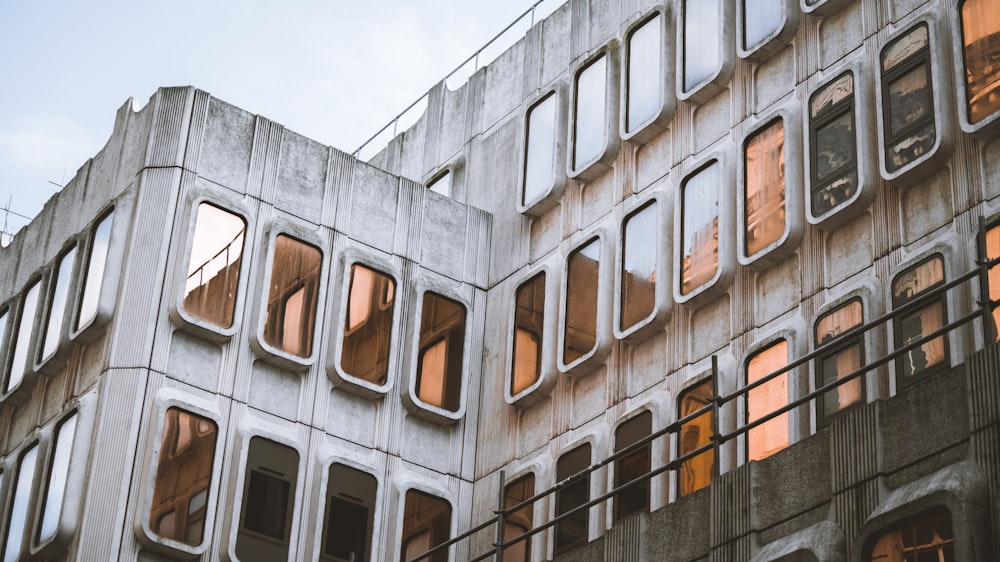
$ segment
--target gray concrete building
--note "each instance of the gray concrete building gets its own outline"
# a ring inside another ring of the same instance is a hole
[[[1000,298],[1000,210],[1000,10],[989,0],[569,0],[460,88],[436,85],[419,120],[366,163],[190,87],[162,88],[142,107],[124,103],[109,141],[0,253],[0,531],[3,560],[408,560],[447,542],[425,560],[805,561],[994,561],[1000,554],[1000,362],[993,300]]]

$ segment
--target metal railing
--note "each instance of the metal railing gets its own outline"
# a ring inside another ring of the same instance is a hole
[[[823,397],[826,393],[845,385],[927,343],[980,319],[984,344],[995,341],[996,333],[992,314],[998,303],[989,296],[989,271],[1000,265],[1000,258],[990,260],[985,258],[985,225],[980,221],[979,256],[976,267],[948,282],[931,288],[904,305],[847,331],[782,367],[728,394],[719,395],[718,357],[712,356],[712,375],[713,397],[712,402],[577,473],[511,507],[506,507],[504,470],[500,472],[498,504],[493,517],[463,533],[407,561],[417,562],[445,552],[454,545],[491,527],[495,527],[495,539],[489,550],[469,560],[475,562],[493,557],[499,562],[504,550],[565,520],[615,497],[632,486],[648,481],[666,472],[680,469],[685,462],[711,450],[714,455],[712,479],[720,474],[719,451],[723,445],[776,418]],[[746,399],[751,391],[836,350],[847,340],[879,328],[942,298],[951,291],[973,280],[978,280],[980,297],[971,311],[867,363],[862,363],[859,368],[786,404],[729,432],[719,432],[719,412],[728,403]],[[647,472],[547,521],[535,525],[528,531],[504,540],[504,519],[521,509],[562,490],[606,466],[648,446],[655,440],[670,435],[678,434],[683,426],[710,411],[713,433],[709,443],[678,456],[670,461]]]

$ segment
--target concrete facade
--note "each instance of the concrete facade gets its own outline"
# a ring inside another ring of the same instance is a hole
[[[0,254],[0,432],[3,457],[0,499],[5,559],[111,560],[236,559],[340,560],[328,552],[330,496],[341,466],[374,479],[367,560],[397,560],[413,523],[411,491],[447,502],[446,532],[453,537],[492,517],[501,480],[533,475],[535,493],[556,485],[560,457],[586,444],[594,464],[613,454],[620,425],[649,411],[653,432],[677,422],[682,393],[711,378],[714,357],[720,395],[746,386],[750,360],[783,341],[790,361],[817,349],[817,320],[855,301],[866,323],[902,306],[897,288],[914,268],[938,262],[945,282],[959,277],[977,264],[980,221],[990,226],[1000,218],[1000,109],[969,122],[959,4],[953,0],[780,0],[774,27],[758,39],[746,25],[742,1],[720,0],[716,16],[719,56],[702,80],[685,83],[695,64],[684,57],[685,2],[642,0],[570,0],[460,88],[434,87],[425,114],[367,164],[191,88],[162,88],[140,109],[123,105],[108,143]],[[681,497],[677,470],[651,479],[645,512],[617,522],[611,501],[588,509],[583,544],[563,553],[552,527],[532,538],[530,559],[725,561],[865,560],[879,536],[941,507],[951,515],[955,560],[993,561],[1000,551],[1000,355],[978,321],[950,330],[945,341],[876,367],[861,378],[858,405],[825,421],[817,400],[787,413],[783,450],[753,462],[747,436],[724,442],[715,461],[721,472],[708,487]],[[845,199],[821,206],[812,107],[815,97],[848,72],[852,78],[854,189]],[[238,216],[245,226],[240,253],[203,289],[216,303],[234,276],[225,327],[192,314],[187,295],[198,211],[205,204]],[[344,368],[356,263],[390,277],[384,378],[355,377]],[[294,350],[272,340],[273,288],[290,265],[273,266],[282,236],[318,250],[305,347]],[[931,88],[931,142],[895,134],[883,90],[896,79],[887,52],[926,29],[922,60]],[[183,455],[166,420],[182,411],[195,417],[187,430],[215,436],[202,468],[211,482],[183,514],[156,511],[166,461]],[[683,193],[708,168],[714,173],[718,217],[699,233],[716,245],[707,277],[689,289]],[[280,533],[246,533],[253,464],[287,456],[287,513]],[[513,391],[517,290],[544,272],[536,379]],[[658,101],[640,123],[630,123],[630,40],[651,21],[659,35]],[[626,224],[649,207],[656,235],[638,240],[653,251],[653,287],[644,297],[626,298]],[[754,199],[752,145],[780,123],[780,200]],[[527,193],[532,114],[550,102],[553,125],[541,191]],[[903,322],[889,322],[860,336],[862,363],[877,361],[910,337]],[[457,363],[438,404],[423,391],[436,340]],[[944,321],[956,321],[984,297],[975,281],[950,289],[941,299]],[[785,401],[817,389],[819,360],[788,372]],[[467,560],[491,549],[491,528],[453,546],[449,559]],[[718,429],[729,433],[745,425],[750,405],[739,399],[719,409]],[[201,540],[168,537],[166,516],[197,519]],[[650,443],[653,469],[678,456],[679,434]],[[614,488],[616,466],[594,471],[586,482],[590,499]],[[446,301],[464,312],[464,322],[426,333]],[[567,329],[568,310],[593,301],[593,327]],[[552,520],[560,510],[553,496],[533,505],[534,524]],[[576,86],[596,67],[597,124],[585,113],[592,91]],[[51,505],[52,468],[67,463],[65,493]],[[572,257],[587,257],[582,288],[568,289]],[[934,360],[939,368],[915,380],[900,372]],[[450,198],[424,187],[449,172]],[[639,304],[649,313],[626,325],[622,309]]]

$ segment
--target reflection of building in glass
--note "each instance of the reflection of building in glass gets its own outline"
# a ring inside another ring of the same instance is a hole
[[[779,120],[757,133],[747,141],[745,152],[745,166],[746,188],[745,211],[746,220],[745,227],[746,241],[745,256],[752,256],[780,239],[785,230],[785,172],[784,133],[783,122]]]

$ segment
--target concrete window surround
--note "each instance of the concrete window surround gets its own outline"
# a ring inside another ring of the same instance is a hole
[[[733,72],[735,60],[734,2],[723,0],[680,0],[677,4],[676,91],[678,100],[700,105],[706,103],[725,88]],[[703,58],[696,69],[694,56],[696,51]]]
[[[620,96],[621,100],[619,138],[638,144],[646,144],[664,131],[673,117],[676,106],[676,95],[674,85],[674,73],[675,57],[669,55],[669,50],[675,46],[673,9],[657,7],[648,12],[640,15],[624,34],[622,53]]]
[[[796,0],[738,0],[737,53],[739,57],[756,62],[763,62],[786,46],[796,34],[800,17]]]
[[[982,140],[987,141],[996,136],[1000,131],[1000,110],[994,110],[973,120],[969,101],[973,99],[975,94],[970,95],[970,89],[967,79],[955,79],[956,91],[956,107],[958,112],[960,129],[964,132],[975,135]],[[950,10],[952,59],[955,63],[955,77],[966,77],[970,72],[964,40],[967,33],[965,19],[963,15],[965,6],[976,3],[971,0],[959,1],[957,9]],[[986,25],[996,25],[995,15],[985,18]],[[978,2],[979,6],[988,10],[991,6],[987,3]],[[983,96],[989,92],[989,83],[979,96]],[[969,15],[975,19],[977,15]]]
[[[567,139],[567,176],[578,181],[592,181],[611,168],[620,145],[618,134],[619,84],[619,47],[616,40],[586,56],[573,74],[572,97]]]

